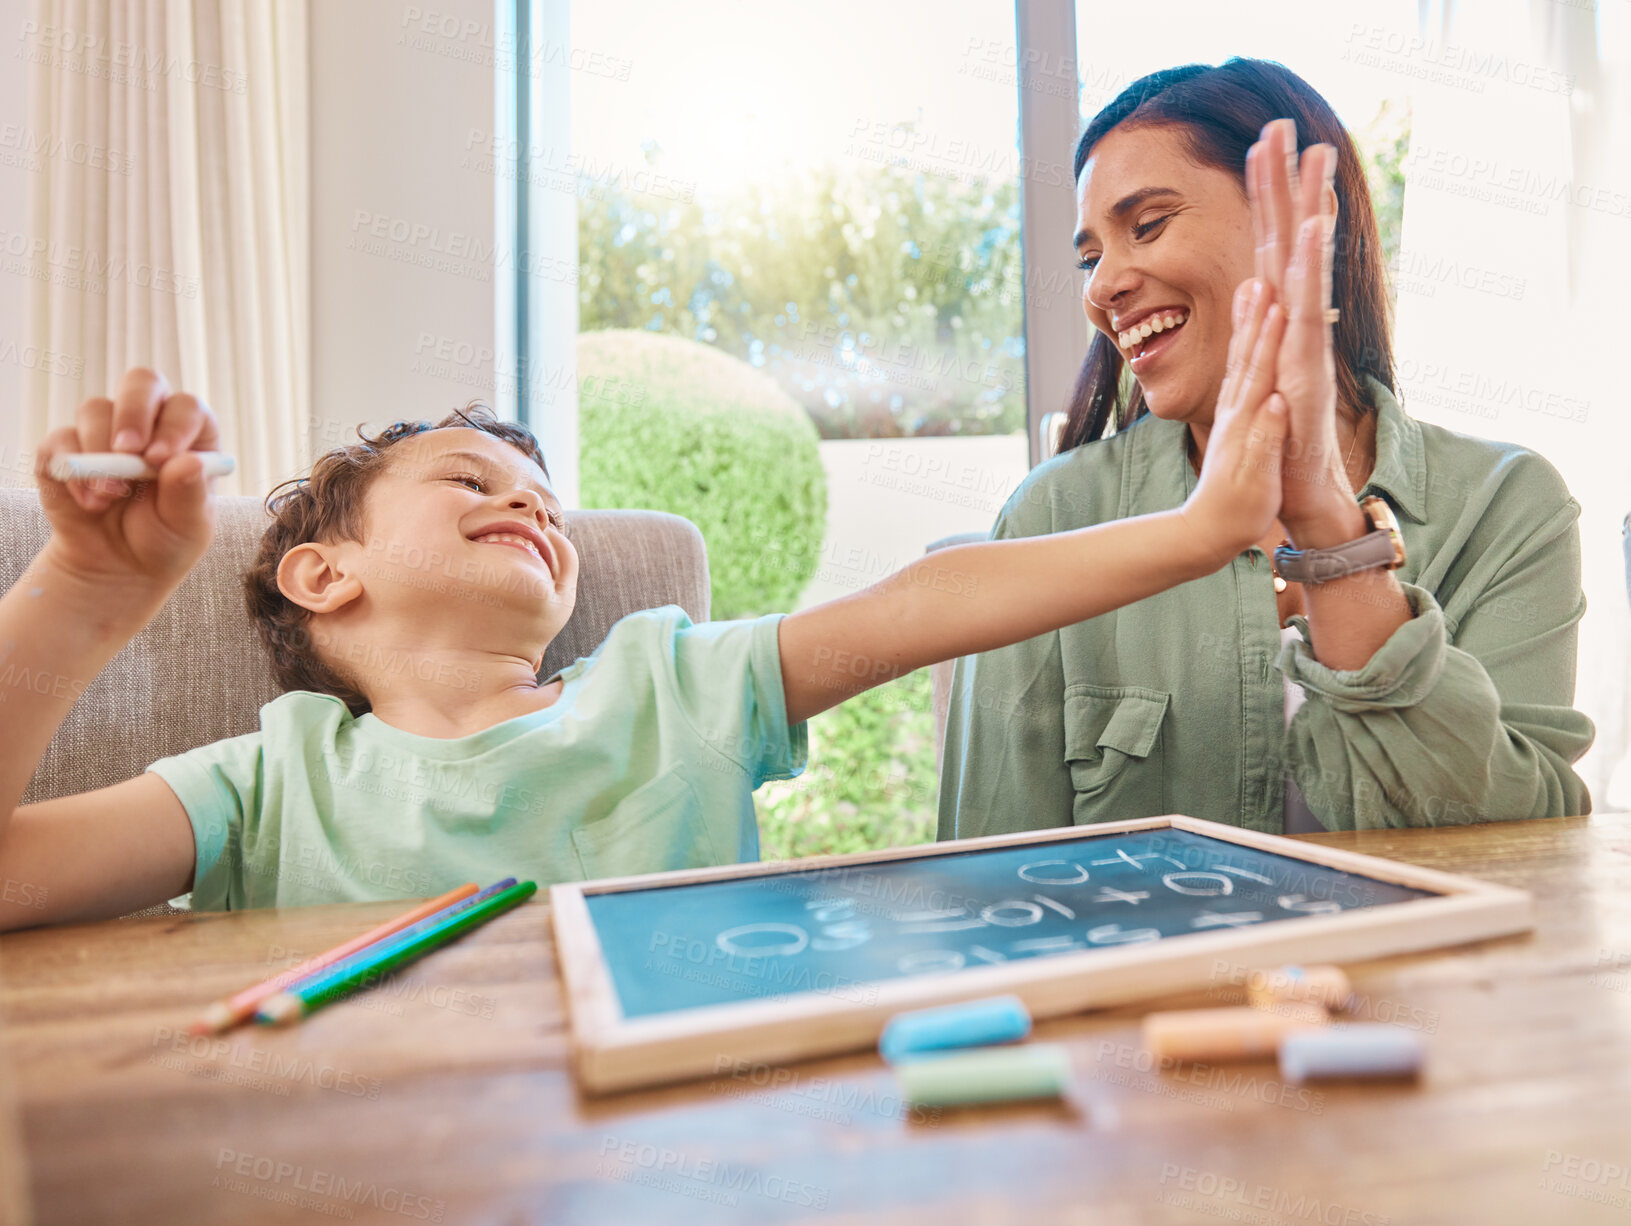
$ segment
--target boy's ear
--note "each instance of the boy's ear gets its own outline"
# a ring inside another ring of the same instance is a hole
[[[287,599],[313,613],[326,613],[336,611],[359,596],[363,589],[360,578],[348,572],[339,562],[336,552],[322,545],[308,542],[292,547],[280,560],[276,576],[279,589]]]

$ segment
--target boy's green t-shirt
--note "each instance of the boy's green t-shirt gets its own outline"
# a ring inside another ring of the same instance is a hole
[[[594,653],[559,672],[565,687],[554,705],[457,739],[436,739],[403,732],[368,714],[355,718],[336,697],[296,690],[261,707],[260,731],[213,743],[150,765],[177,794],[192,824],[196,849],[193,907],[214,910],[434,896],[470,880],[484,886],[505,876],[550,883],[757,860],[758,840],[752,793],[764,781],[798,776],[807,761],[807,726],[787,724],[777,636],[780,615],[693,625],[682,608],[672,605],[625,616]]]

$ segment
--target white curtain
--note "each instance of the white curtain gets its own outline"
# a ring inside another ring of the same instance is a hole
[[[28,340],[37,350],[65,356],[58,363],[41,363],[24,379],[25,437],[38,440],[50,427],[71,422],[82,399],[110,393],[123,369],[150,365],[212,406],[239,471],[219,485],[221,493],[261,493],[306,467],[309,402],[307,0],[37,0],[24,36],[32,77],[30,128],[92,156],[51,158],[50,170],[35,177],[29,224],[34,246]]]
[[[1520,443],[1554,463],[1579,502],[1587,612],[1581,626],[1576,705],[1597,723],[1597,742],[1577,766],[1599,809],[1631,809],[1631,631],[1619,527],[1631,504],[1631,414],[1625,386],[1626,276],[1631,270],[1631,5],[1547,0],[1421,0],[1421,45],[1380,61],[1411,80],[1412,130],[1399,269],[1398,355],[1404,406],[1415,416],[1461,432]]]

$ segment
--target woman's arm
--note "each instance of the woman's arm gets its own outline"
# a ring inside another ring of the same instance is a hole
[[[1334,234],[1337,224],[1337,197],[1333,186],[1338,154],[1331,145],[1318,144],[1297,154],[1294,121],[1284,119],[1271,122],[1248,152],[1246,178],[1255,239],[1257,275],[1273,285],[1287,306],[1288,323],[1276,374],[1276,387],[1290,406],[1288,443],[1282,478],[1281,522],[1299,550],[1330,548],[1357,539],[1371,530],[1352,489],[1336,427],[1338,404],[1333,324],[1327,312],[1333,305]],[[1359,669],[1413,614],[1401,587],[1389,571],[1369,570],[1304,589],[1315,654],[1332,669]]]
[[[1588,748],[1593,734],[1589,720],[1572,708],[1577,624],[1582,611],[1576,505],[1551,467],[1531,456],[1522,475],[1494,492],[1507,506],[1552,508],[1541,528],[1527,532],[1528,517],[1513,515],[1471,562],[1475,572],[1494,567],[1478,582],[1478,601],[1452,628],[1431,593],[1375,569],[1305,588],[1307,642],[1291,644],[1281,656],[1281,668],[1310,698],[1287,731],[1286,758],[1313,813],[1335,828],[1447,824],[1551,816],[1589,810],[1590,796],[1570,765]],[[1335,149],[1319,144],[1297,156],[1294,124],[1282,119],[1268,126],[1248,155],[1247,182],[1257,244],[1257,273],[1282,289],[1290,316],[1276,375],[1276,389],[1291,406],[1280,518],[1298,549],[1330,547],[1362,536],[1369,527],[1354,498],[1337,444],[1334,345],[1327,309],[1332,305],[1331,236],[1336,224]]]
[[[1578,621],[1583,612],[1577,506],[1551,468],[1534,457],[1527,480],[1502,492],[1516,506],[1551,506],[1527,537],[1508,550],[1471,550],[1476,577],[1468,576],[1451,605],[1463,611],[1458,624],[1451,624],[1431,593],[1410,584],[1401,587],[1414,613],[1359,669],[1344,671],[1327,667],[1302,643],[1292,643],[1280,657],[1281,667],[1309,696],[1286,734],[1286,759],[1313,812],[1329,827],[1338,829],[1449,825],[1589,813],[1590,793],[1572,767],[1594,739],[1592,723],[1573,707]]]

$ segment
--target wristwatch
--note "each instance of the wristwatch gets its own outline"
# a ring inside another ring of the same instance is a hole
[[[1332,548],[1297,550],[1283,544],[1273,552],[1275,571],[1285,579],[1307,585],[1324,583],[1360,570],[1377,567],[1393,570],[1404,564],[1406,555],[1396,518],[1384,499],[1373,495],[1364,498],[1359,504],[1374,530],[1358,538]]]

